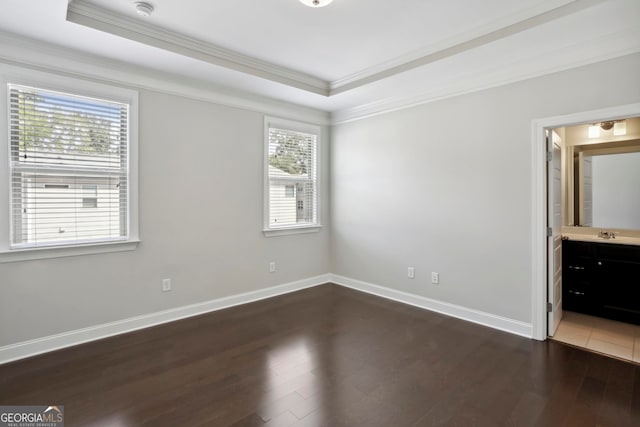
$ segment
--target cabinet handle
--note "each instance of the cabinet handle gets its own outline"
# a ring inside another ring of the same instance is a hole
[[[583,292],[576,291],[570,290],[569,290],[569,293],[580,296],[584,296],[586,294]]]
[[[578,266],[574,266],[570,265],[569,268],[569,269],[578,270],[584,270],[585,268],[586,267]]]

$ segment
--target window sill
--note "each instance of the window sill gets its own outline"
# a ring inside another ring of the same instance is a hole
[[[263,232],[266,237],[272,237],[286,235],[290,235],[312,233],[316,233],[320,231],[322,226],[318,224],[316,225],[307,225],[303,226],[282,228],[278,229],[279,228],[264,229]]]
[[[109,242],[79,245],[62,246],[18,249],[0,252],[0,263],[16,262],[41,259],[55,258],[77,256],[105,253],[131,251],[136,249],[140,241],[138,240],[130,240],[126,241]]]

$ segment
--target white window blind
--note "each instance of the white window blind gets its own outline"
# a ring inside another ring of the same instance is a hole
[[[273,229],[312,226],[317,224],[317,134],[306,133],[273,126],[268,126],[268,133],[268,217],[268,228]]]
[[[20,248],[68,245],[125,240],[129,237],[128,225],[129,177],[128,157],[129,135],[129,104],[96,99],[24,86],[9,84],[9,139],[10,149],[9,166],[10,174],[11,248]]]

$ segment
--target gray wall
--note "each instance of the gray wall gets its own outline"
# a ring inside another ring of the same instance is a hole
[[[269,238],[262,237],[263,185],[263,115],[258,113],[145,90],[140,92],[140,245],[137,251],[0,264],[0,346],[276,285],[331,272],[522,321],[531,320],[531,119],[640,101],[640,55],[635,55],[548,76],[333,127],[331,151],[325,130],[324,159],[324,186],[323,222],[332,224],[319,233]],[[161,294],[161,278],[172,277],[174,291]],[[441,285],[429,285],[431,270],[441,273]],[[416,280],[406,279],[406,267],[416,266]],[[278,262],[278,273],[268,274],[268,261]]]
[[[332,129],[332,237],[331,248],[333,273],[524,322],[531,322],[532,288],[531,252],[532,206],[531,158],[532,119],[547,117],[631,103],[640,102],[640,54],[605,62],[336,126]],[[440,285],[431,285],[431,271],[440,272]],[[415,267],[416,279],[407,279],[407,266]]]
[[[327,227],[319,233],[265,238],[263,234],[263,114],[145,90],[140,92],[140,236],[142,242],[137,251],[0,264],[0,346],[240,293],[311,277],[329,272]],[[161,278],[173,278],[173,292],[161,293]],[[328,158],[328,132],[324,128],[323,157]],[[275,274],[268,274],[269,261],[276,261],[278,270]],[[328,168],[325,161],[323,172],[325,190],[328,183]],[[328,218],[328,204],[323,203],[323,220]]]

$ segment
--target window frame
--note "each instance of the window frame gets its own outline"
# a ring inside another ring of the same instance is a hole
[[[321,155],[322,139],[321,126],[310,124],[274,117],[264,116],[264,139],[263,146],[264,150],[263,175],[263,196],[264,200],[263,215],[263,232],[266,237],[271,237],[275,236],[319,232],[322,227],[321,220],[321,208],[322,204],[321,181],[322,159]],[[316,140],[314,157],[315,179],[315,222],[275,227],[270,227],[270,196],[269,173],[269,129],[272,127],[287,130],[316,135]]]
[[[138,205],[138,91],[83,79],[4,64],[0,64],[0,146],[0,209],[2,213],[0,220],[0,263],[103,253],[135,250],[139,242]],[[71,243],[35,247],[11,248],[12,216],[10,212],[11,179],[9,161],[11,152],[9,123],[8,118],[10,103],[8,89],[9,84],[26,86],[40,89],[129,104],[128,143],[128,195],[127,218],[129,235],[126,240]]]

